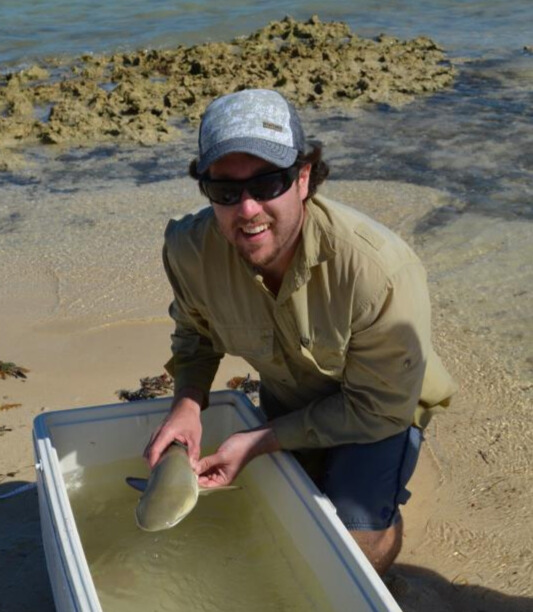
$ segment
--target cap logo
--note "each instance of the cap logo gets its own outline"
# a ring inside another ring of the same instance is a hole
[[[277,124],[271,123],[272,122],[263,121],[263,126],[264,128],[279,132],[283,132],[283,127]]]

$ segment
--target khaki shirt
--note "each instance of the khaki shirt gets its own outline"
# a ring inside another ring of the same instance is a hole
[[[327,447],[351,442],[370,443],[401,432],[413,423],[425,427],[435,406],[446,406],[456,387],[432,349],[430,338],[430,307],[424,268],[414,253],[396,234],[361,213],[318,195],[307,202],[302,238],[276,297],[264,284],[261,275],[245,262],[219,231],[211,207],[168,223],[163,256],[166,271],[176,297],[169,310],[177,325],[172,338],[173,359],[168,369],[175,377],[175,387],[194,386],[208,393],[223,353],[241,356],[260,373],[262,383],[287,410],[270,421],[281,445],[285,449]]]

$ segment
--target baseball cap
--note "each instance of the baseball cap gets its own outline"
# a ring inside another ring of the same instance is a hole
[[[199,131],[199,157],[196,170],[202,175],[210,165],[225,155],[232,153],[246,153],[263,159],[280,168],[287,168],[293,165],[299,152],[303,152],[305,148],[305,138],[299,117],[293,105],[279,93],[273,90],[259,89],[249,89],[225,95],[211,102],[203,115]]]

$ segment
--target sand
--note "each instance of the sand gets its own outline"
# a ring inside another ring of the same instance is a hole
[[[18,403],[22,406],[0,412],[0,494],[35,480],[31,438],[32,419],[43,411],[116,402],[118,389],[137,389],[140,377],[161,374],[167,357],[171,324],[165,312],[171,296],[159,261],[162,231],[171,210],[192,209],[203,202],[190,181],[178,179],[142,186],[124,184],[93,191],[89,188],[70,194],[41,194],[42,212],[59,205],[64,212],[62,223],[46,225],[46,215],[36,208],[19,222],[25,224],[23,234],[14,227],[2,234],[4,264],[0,272],[0,297],[1,361],[12,361],[31,370],[26,379],[0,379],[0,403]],[[397,183],[329,182],[324,193],[349,202],[357,193],[358,206],[392,227],[416,246],[428,268],[434,307],[435,346],[462,388],[448,411],[432,421],[412,485],[413,496],[405,510],[404,548],[387,581],[404,610],[530,611],[532,603],[533,506],[530,401],[530,388],[504,366],[505,352],[497,353],[485,337],[466,332],[461,318],[444,298],[453,289],[456,302],[468,303],[467,289],[458,289],[453,278],[437,274],[442,266],[434,241],[425,245],[416,239],[415,227],[447,201],[447,196],[432,189]],[[0,609],[5,612],[54,610],[41,541],[36,491],[32,490],[0,502]],[[213,388],[224,388],[230,377],[249,374],[251,368],[236,358],[224,358]],[[30,197],[30,190],[4,190],[13,206]],[[127,203],[134,200],[145,213],[127,216]],[[49,241],[38,242],[38,227],[49,233]],[[113,207],[119,220],[106,214]],[[132,243],[137,258],[132,266]],[[142,232],[149,219],[154,223]]]

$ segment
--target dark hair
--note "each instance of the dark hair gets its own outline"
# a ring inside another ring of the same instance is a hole
[[[329,175],[329,166],[322,158],[322,145],[317,142],[309,142],[309,151],[306,153],[299,153],[294,164],[301,168],[307,164],[311,164],[308,193],[306,200],[312,197],[316,194],[318,188]],[[189,163],[189,174],[193,179],[198,180],[203,176],[198,172],[197,167],[198,161],[196,157]]]
[[[308,194],[306,200],[314,196],[317,192],[318,188],[325,180],[329,174],[329,166],[322,158],[322,145],[318,142],[310,142],[309,145],[310,150],[306,153],[299,153],[295,163],[300,167],[303,167],[304,165],[311,164],[311,169],[308,188]]]

